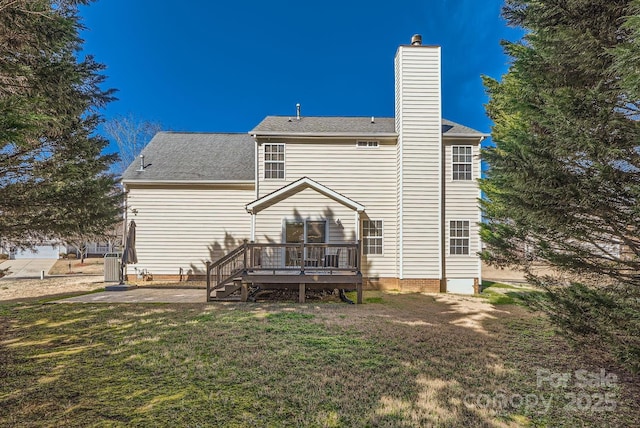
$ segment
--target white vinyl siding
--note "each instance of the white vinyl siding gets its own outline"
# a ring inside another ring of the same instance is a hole
[[[395,248],[397,212],[396,143],[394,139],[379,139],[379,148],[375,150],[363,150],[356,147],[356,139],[306,139],[300,138],[286,141],[286,182],[261,179],[259,186],[260,198],[302,177],[307,177],[365,206],[367,215],[371,218],[384,220],[384,243],[386,248]],[[266,237],[277,240],[281,239],[280,231],[282,219],[296,217],[307,219],[334,218],[328,222],[329,232],[329,242],[353,242],[358,240],[355,225],[356,212],[309,188],[257,214],[256,219],[256,239],[266,243]],[[387,251],[383,257],[363,257],[364,275],[397,278],[395,251]],[[263,156],[264,144],[259,144],[259,156]],[[258,173],[258,177],[265,177],[262,168]],[[341,226],[335,222],[339,219]]]
[[[128,220],[136,220],[136,245],[138,264],[128,266],[128,273],[133,276],[137,271],[146,270],[153,274],[178,275],[181,267],[184,274],[204,274],[206,261],[215,260],[237,247],[246,239],[250,239],[250,215],[245,212],[245,204],[255,198],[255,191],[252,185],[239,186],[214,186],[130,187],[128,193]]]
[[[363,220],[362,225],[362,235],[363,255],[383,255],[383,220]]]
[[[329,243],[349,243],[355,241],[355,221],[353,211],[349,208],[309,188],[307,188],[299,192],[289,195],[257,213],[256,218],[256,241],[263,243],[273,242],[278,243],[284,242],[286,224],[295,222],[306,223],[326,221],[327,227],[326,235]]]
[[[472,157],[472,146],[451,146],[452,154],[452,178],[454,181],[465,180],[472,180],[473,176],[472,172],[473,168]]]
[[[447,278],[457,279],[471,279],[480,277],[480,259],[477,253],[481,250],[478,224],[480,220],[478,201],[479,191],[477,180],[445,180],[446,191],[445,196],[445,225],[447,229],[447,237],[450,237],[450,227],[452,221],[469,220],[469,246],[468,255],[452,254],[449,248],[445,253]],[[471,147],[472,169],[472,177],[480,177],[480,161],[478,140],[474,140],[474,144],[469,144],[469,140],[457,139],[445,139],[445,177],[452,177],[453,165],[453,147]],[[447,246],[451,242],[447,239]]]
[[[265,179],[285,179],[285,144],[264,144],[264,165]]]
[[[397,214],[402,241],[399,250],[401,277],[406,279],[411,278],[437,279],[441,277],[441,195],[442,135],[440,77],[440,48],[431,46],[400,46],[396,56],[396,130],[399,134],[398,149],[398,163],[399,189]]]

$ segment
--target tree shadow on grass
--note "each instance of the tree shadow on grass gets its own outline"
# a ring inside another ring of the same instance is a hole
[[[583,369],[595,372],[607,362],[589,360],[589,350],[573,352],[563,339],[553,334],[548,322],[518,306],[501,307],[492,317],[479,320],[486,334],[455,322],[466,315],[455,302],[439,302],[429,295],[383,295],[381,304],[359,306],[278,304],[174,305],[0,305],[0,353],[6,375],[0,385],[0,426],[36,425],[44,420],[53,425],[76,425],[89,420],[96,424],[248,426],[518,426],[527,425],[602,426],[637,426],[633,406],[640,394],[638,384],[620,375],[616,412],[566,412],[564,394],[575,390],[536,386],[536,369],[543,368],[558,374]],[[512,400],[502,407],[502,397],[520,397],[556,394],[549,411]]]

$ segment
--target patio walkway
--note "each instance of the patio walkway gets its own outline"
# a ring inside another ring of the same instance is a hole
[[[55,303],[206,303],[206,290],[202,289],[179,289],[157,288],[138,288],[125,291],[107,291],[73,297],[56,301]]]

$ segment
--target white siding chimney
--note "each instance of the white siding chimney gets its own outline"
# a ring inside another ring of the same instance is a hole
[[[398,229],[399,243],[397,256],[399,277],[403,279],[426,279],[437,280],[442,278],[441,193],[442,147],[441,100],[441,51],[439,46],[422,46],[420,37],[413,36],[411,45],[399,46],[395,59],[395,127],[398,134],[397,157],[398,179]]]

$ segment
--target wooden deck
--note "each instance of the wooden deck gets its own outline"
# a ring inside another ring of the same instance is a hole
[[[362,282],[360,250],[360,244],[262,244],[245,242],[244,244],[217,261],[207,263],[207,300],[228,299],[233,296],[245,302],[250,296],[253,289],[299,289],[299,302],[304,302],[306,289],[344,289],[357,291],[357,303],[362,303]]]

